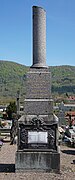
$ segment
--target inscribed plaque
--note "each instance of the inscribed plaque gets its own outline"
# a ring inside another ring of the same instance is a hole
[[[28,143],[48,143],[47,136],[48,138],[48,133],[47,132],[43,132],[39,131],[41,132],[33,131],[29,131],[28,134]]]

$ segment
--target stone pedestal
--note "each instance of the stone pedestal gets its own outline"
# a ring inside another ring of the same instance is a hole
[[[22,172],[31,171],[37,171],[50,172],[54,172],[59,173],[60,171],[60,155],[58,147],[57,136],[58,127],[58,123],[56,120],[55,116],[41,116],[39,115],[38,117],[34,115],[25,115],[21,117],[18,122],[18,149],[16,153],[15,166],[16,173],[17,172],[19,172],[24,171]]]
[[[16,164],[15,169],[16,167],[16,172],[21,172],[32,171],[39,172],[37,171],[48,172],[52,172],[59,173],[60,169],[60,154],[56,152],[52,152],[45,150],[47,151],[43,151],[35,149],[35,151],[32,151],[27,149],[24,151],[20,151],[16,152]]]
[[[27,88],[25,101],[24,102],[24,111],[25,115],[21,117],[18,121],[18,148],[16,153],[15,166],[16,172],[24,171],[35,171],[54,172],[60,172],[60,154],[58,150],[57,134],[58,130],[58,122],[56,116],[54,116],[53,111],[53,101],[51,95],[51,74],[48,69],[42,69],[30,68],[30,70],[27,74],[27,78],[26,87]]]

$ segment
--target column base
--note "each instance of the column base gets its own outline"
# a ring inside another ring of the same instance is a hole
[[[34,171],[40,172],[38,171],[45,172],[51,172],[60,173],[60,153],[47,151],[41,152],[43,151],[31,151],[33,152],[28,151],[24,152],[25,151],[18,151],[16,152],[15,167],[15,171],[18,172],[25,172],[32,171],[36,172]]]

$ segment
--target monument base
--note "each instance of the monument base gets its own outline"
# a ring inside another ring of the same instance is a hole
[[[27,149],[27,152],[26,150],[24,151],[19,150],[19,151],[16,152],[15,167],[15,171],[18,172],[25,172],[32,171],[36,172],[34,171],[40,172],[38,171],[45,172],[51,172],[60,173],[60,153],[54,152],[52,151],[51,153],[48,149],[48,151],[40,151],[40,148],[38,152],[36,151],[38,150],[32,151],[31,151]]]

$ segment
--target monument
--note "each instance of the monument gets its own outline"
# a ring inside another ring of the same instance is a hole
[[[18,142],[15,161],[15,168],[16,172],[24,171],[34,171],[55,172],[60,172],[60,154],[58,150],[57,134],[58,128],[58,122],[56,117],[53,113],[53,102],[51,94],[51,74],[47,65],[46,64],[46,13],[44,9],[40,7],[34,6],[33,7],[33,63],[29,71],[26,76],[26,96],[24,102],[24,114],[18,121]]]

